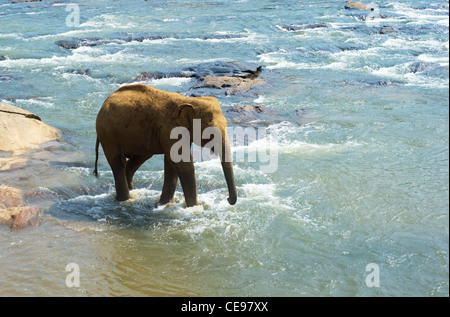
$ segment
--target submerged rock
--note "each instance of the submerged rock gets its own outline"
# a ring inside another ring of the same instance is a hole
[[[279,112],[269,109],[263,105],[246,105],[242,106],[234,106],[229,109],[225,111],[226,116],[228,120],[237,125],[254,125],[260,123],[264,121],[269,122],[274,119],[275,119]]]
[[[40,221],[39,215],[40,211],[40,208],[32,206],[25,206],[23,198],[24,194],[22,190],[4,185],[0,185],[0,225],[5,225],[10,226],[12,230],[39,225]]]
[[[6,209],[23,205],[23,191],[19,189],[11,187],[4,185],[0,185],[0,210],[2,209]]]
[[[55,44],[65,49],[76,49],[80,47],[92,47],[101,45],[114,44],[119,44],[117,45],[133,42],[138,42],[160,40],[167,38],[176,39],[187,39],[190,37],[174,36],[170,35],[166,36],[150,34],[133,35],[123,34],[118,35],[114,35],[110,38],[91,37],[89,38],[74,38],[56,41]],[[198,38],[204,40],[219,39],[226,39],[241,38],[245,37],[244,35],[234,34],[220,35],[222,34],[213,34],[207,35]]]
[[[338,82],[339,84],[344,85],[354,85],[359,86],[357,85],[366,86],[389,86],[402,85],[405,83],[401,81],[392,80],[376,79],[365,79],[363,80],[346,80]]]
[[[75,49],[84,46],[92,47],[94,46],[111,43],[111,41],[109,40],[104,39],[100,38],[89,38],[85,39],[76,39],[60,40],[56,41],[56,44],[61,47],[67,49]]]
[[[87,76],[91,76],[91,69],[87,68],[89,69],[70,69],[66,71],[66,73],[80,75]]]
[[[298,31],[312,29],[324,28],[328,28],[329,26],[328,24],[324,23],[305,24],[299,23],[301,24],[293,24],[280,27],[289,31]]]
[[[449,70],[448,66],[446,67],[440,65],[435,63],[422,61],[418,61],[420,62],[415,62],[410,65],[407,70],[411,73],[418,73],[423,74],[429,76],[443,78],[449,78]]]
[[[268,126],[272,124],[280,123],[285,121],[297,124],[300,124],[304,123],[304,116],[309,112],[304,109],[298,109],[285,113],[281,113],[275,110],[268,108],[263,105],[244,105],[242,106],[235,106],[225,109],[224,114],[227,120],[230,125],[249,126],[251,127]]]
[[[143,72],[130,79],[121,82],[121,84],[140,82],[166,78],[188,78],[192,77],[192,75],[188,73],[184,72],[168,72],[168,73],[157,71],[153,71],[155,72]]]
[[[13,222],[10,229],[15,230],[20,229],[28,227],[37,226],[39,225],[40,221],[39,212],[40,214],[40,208],[31,206],[24,206],[20,207],[14,208],[16,213],[13,217]]]

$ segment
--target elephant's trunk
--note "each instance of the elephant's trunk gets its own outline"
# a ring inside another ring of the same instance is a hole
[[[237,191],[235,183],[234,176],[232,160],[232,155],[228,139],[227,138],[223,141],[222,150],[222,166],[225,178],[227,183],[229,194],[228,201],[230,205],[234,205],[237,200]]]

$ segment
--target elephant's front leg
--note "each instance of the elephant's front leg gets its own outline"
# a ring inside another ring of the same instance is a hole
[[[173,200],[178,180],[178,174],[176,170],[173,166],[169,159],[165,155],[164,164],[164,182],[162,192],[159,203],[160,205],[164,205],[174,201]]]
[[[196,181],[194,164],[192,162],[192,157],[190,162],[180,162],[175,164],[178,175],[184,194],[187,207],[191,207],[197,205],[198,205],[198,197]]]

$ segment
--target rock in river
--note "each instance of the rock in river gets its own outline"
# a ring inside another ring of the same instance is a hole
[[[40,208],[32,206],[25,206],[23,199],[24,194],[22,190],[4,185],[0,185],[0,225],[5,225],[10,226],[12,230],[39,225],[40,219],[39,215],[40,211]]]
[[[370,6],[357,1],[355,2],[348,0],[345,6],[345,9],[357,9],[367,11],[372,11],[375,9]]]
[[[49,141],[58,139],[61,135],[59,130],[42,122],[39,117],[25,110],[5,103],[0,103],[0,152],[12,152],[20,150],[36,148],[41,144]]]
[[[192,96],[205,95],[210,95],[219,96],[225,89],[225,95],[232,95],[245,93],[254,88],[268,83],[258,77],[262,71],[262,66],[255,66],[235,61],[229,62],[216,61],[214,62],[203,63],[185,68],[179,71],[169,72],[152,71],[148,72],[142,72],[131,79],[124,80],[122,83],[129,83],[147,81],[164,78],[182,77],[193,79],[194,85],[189,89],[202,89],[206,88],[208,91],[199,93],[197,90]],[[219,94],[214,90],[220,90]]]

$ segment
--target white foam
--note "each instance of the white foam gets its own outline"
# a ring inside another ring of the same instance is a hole
[[[159,86],[168,86],[166,85],[173,86],[181,86],[186,84],[193,80],[191,79],[193,78],[179,77],[170,77],[172,78],[168,78],[154,79],[150,81],[152,85]]]
[[[439,64],[441,66],[448,66],[449,64],[449,58],[448,56],[444,57],[440,56],[435,56],[428,54],[422,54],[418,56],[418,60],[426,62],[430,62]]]
[[[278,51],[280,52],[274,52],[262,54],[261,53],[258,57],[260,58],[260,62],[268,64],[272,64],[267,66],[268,69],[284,69],[288,68],[295,69],[303,69],[312,68],[311,64],[301,63],[290,62],[286,60],[286,53],[282,51]]]
[[[38,99],[18,99],[15,101],[19,104],[22,104],[32,106],[37,106],[48,109],[54,108],[54,104],[52,102],[46,101],[41,100],[44,99],[52,99],[50,98],[42,98]]]
[[[22,33],[0,33],[0,39],[10,39],[10,38],[14,39],[18,40],[16,39],[24,40]]]
[[[434,88],[448,88],[448,79],[438,78],[431,78],[422,74],[418,73],[413,73],[408,71],[409,67],[414,63],[406,63],[404,64],[397,65],[390,67],[384,67],[374,70],[372,70],[372,74],[379,76],[386,77],[402,81],[406,81],[406,85],[413,86],[420,86]]]
[[[27,68],[52,67],[67,66],[92,63],[101,64],[128,64],[131,59],[136,63],[144,64],[149,63],[149,58],[153,62],[163,62],[162,58],[157,59],[150,57],[144,57],[124,51],[120,51],[115,53],[105,54],[103,50],[98,48],[83,47],[72,51],[74,54],[67,56],[54,56],[47,58],[38,59],[30,58],[7,60],[1,61],[2,67],[9,68],[20,68],[18,69]]]
[[[430,40],[414,41],[398,38],[390,38],[381,45],[390,49],[419,49],[419,48],[435,50],[439,50],[448,46],[448,42],[443,42],[435,40]]]
[[[369,57],[375,57],[379,55],[379,48],[372,48],[365,50],[350,50],[331,54],[331,57],[336,60],[317,63],[311,63],[295,62],[287,60],[291,57],[289,54],[282,52],[273,52],[259,55],[260,61],[263,63],[270,64],[266,67],[269,69],[322,69],[343,70],[348,69],[350,65],[355,69],[352,64],[353,63],[359,64],[362,59]]]
[[[91,28],[87,29],[77,28],[76,29],[61,33],[55,34],[38,35],[38,36],[27,38],[23,40],[28,41],[33,41],[45,39],[53,39],[58,40],[66,38],[77,37],[84,35],[82,36],[89,36],[86,34],[96,34],[96,33],[104,31],[105,30],[99,29],[93,29]]]
[[[276,190],[276,184],[244,184],[242,187],[244,192],[247,196],[263,198],[265,198],[268,196],[274,196],[274,194]]]
[[[413,21],[407,24],[437,24],[449,26],[448,18],[448,14],[443,16],[441,13],[448,13],[448,10],[440,9],[426,8],[428,9],[418,9],[411,7],[404,3],[398,2],[393,2],[388,4],[388,6],[392,6],[395,12],[396,13],[408,17]]]
[[[130,29],[136,28],[140,26],[130,20],[124,21],[123,17],[110,14],[102,14],[91,19],[81,24],[79,28],[98,28],[104,30]]]
[[[341,70],[343,70],[347,68],[348,64],[344,62],[334,62],[332,63],[321,67],[324,69]]]
[[[369,48],[365,50],[348,50],[335,53],[332,54],[333,58],[343,62],[348,62],[352,60],[360,60],[365,58],[370,57],[378,56],[379,54],[380,48],[376,47],[372,48]]]

